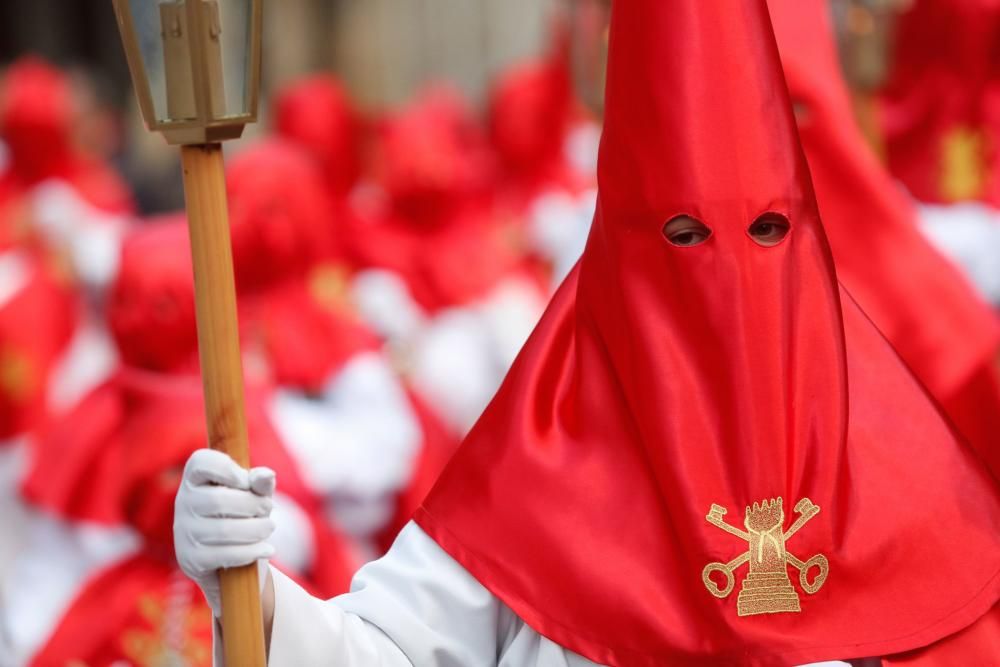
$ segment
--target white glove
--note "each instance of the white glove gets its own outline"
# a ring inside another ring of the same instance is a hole
[[[199,585],[216,617],[221,616],[221,594],[217,569],[242,566],[257,562],[263,588],[267,571],[267,560],[274,555],[274,548],[267,541],[276,527],[270,516],[275,488],[275,473],[267,468],[244,469],[223,453],[208,449],[193,452],[185,467],[182,481],[175,500],[174,535],[176,558],[182,570]]]

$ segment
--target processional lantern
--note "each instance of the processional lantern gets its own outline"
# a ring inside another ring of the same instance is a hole
[[[260,0],[113,0],[133,83],[144,120],[151,131],[161,132],[169,143],[179,145],[206,145],[240,137],[245,125],[256,120],[259,93],[262,9]]]
[[[195,282],[199,346],[209,444],[233,457],[240,465],[249,466],[249,460],[231,247],[221,141],[238,138],[246,124],[256,121],[261,57],[262,0],[112,0],[139,105],[148,129],[162,134],[168,143],[180,146]],[[265,667],[265,658],[258,576],[255,565],[220,571],[223,607],[222,626],[226,665]]]

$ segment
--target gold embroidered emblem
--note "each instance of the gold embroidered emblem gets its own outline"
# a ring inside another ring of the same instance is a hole
[[[206,628],[211,628],[211,613],[205,605],[191,604],[188,598],[174,590],[166,603],[153,594],[143,595],[137,602],[139,614],[148,627],[135,627],[124,630],[121,635],[121,650],[128,662],[139,667],[165,667],[177,665],[188,665],[192,667],[212,664],[211,646],[204,637]]]
[[[329,311],[336,313],[350,312],[352,308],[350,293],[350,279],[347,267],[339,264],[329,263],[324,263],[319,265],[313,270],[308,279],[308,286],[310,294],[314,301]]]
[[[747,506],[744,521],[745,531],[729,524],[723,519],[728,510],[713,503],[706,518],[708,522],[748,542],[749,550],[727,563],[713,562],[705,566],[702,573],[703,582],[710,593],[719,598],[728,597],[735,585],[735,570],[749,561],[749,572],[738,595],[737,608],[738,616],[801,611],[799,598],[789,579],[787,566],[791,565],[799,571],[799,583],[806,594],[814,594],[823,586],[829,571],[828,559],[820,553],[803,562],[785,549],[785,543],[821,510],[806,497],[795,505],[794,511],[799,515],[787,531],[783,530],[784,518],[782,497]],[[726,577],[725,587],[720,587],[710,576],[719,571]],[[814,568],[818,570],[810,583],[808,573]]]
[[[940,174],[940,194],[946,201],[959,201],[979,198],[983,195],[989,178],[989,168],[986,157],[989,144],[988,137],[985,131],[976,128],[960,126],[955,128],[943,137],[941,143]]]
[[[30,400],[39,387],[41,371],[28,355],[11,346],[5,346],[0,349],[0,396],[5,396],[14,403],[23,404]]]

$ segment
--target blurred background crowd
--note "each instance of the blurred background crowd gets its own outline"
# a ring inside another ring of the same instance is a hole
[[[276,563],[319,596],[344,592],[357,566],[383,553],[500,383],[552,294],[583,249],[596,201],[595,177],[609,5],[606,0],[286,0],[266,3],[263,119],[227,147],[227,179],[253,462],[278,470]],[[0,666],[210,665],[211,615],[198,590],[175,567],[171,534],[173,499],[186,456],[205,444],[190,259],[177,150],[145,131],[136,108],[109,0],[0,2],[0,542]],[[792,96],[841,278],[975,447],[1000,446],[1000,356],[1000,3],[996,0],[830,0],[840,58],[835,68],[782,48]]]

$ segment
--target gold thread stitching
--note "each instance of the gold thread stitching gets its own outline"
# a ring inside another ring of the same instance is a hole
[[[808,594],[814,594],[823,586],[829,573],[829,562],[825,555],[818,553],[804,562],[786,550],[786,542],[821,510],[807,498],[802,498],[793,509],[799,515],[786,532],[782,530],[785,518],[782,497],[746,506],[744,521],[745,531],[729,524],[724,519],[727,509],[714,503],[705,518],[709,523],[747,542],[750,549],[728,563],[712,562],[706,565],[702,572],[702,580],[710,594],[719,598],[726,598],[735,586],[735,570],[749,561],[749,573],[742,583],[737,602],[737,612],[739,616],[787,612],[797,613],[801,611],[799,596],[791,584],[787,570],[789,564],[798,570],[800,587]],[[725,587],[721,587],[710,576],[719,571],[726,577]],[[810,583],[808,573],[815,569],[817,573]]]

